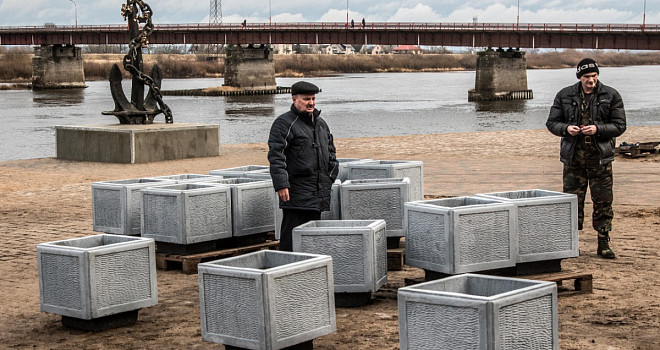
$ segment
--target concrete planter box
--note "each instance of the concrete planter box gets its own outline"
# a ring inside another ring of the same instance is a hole
[[[87,320],[139,309],[156,305],[158,300],[156,281],[155,246],[153,239],[105,234],[100,234],[87,237],[43,243],[37,246],[41,311]]]
[[[194,174],[178,174],[174,175],[168,175],[149,178],[151,179],[168,180],[173,181],[180,184],[185,183],[198,182],[202,182],[218,180],[223,179],[223,177],[216,175]]]
[[[356,293],[375,292],[387,282],[387,242],[385,232],[386,225],[384,220],[321,220],[306,223],[293,229],[293,250],[297,252],[327,255],[332,256],[334,276],[334,287],[335,293]]]
[[[220,184],[225,184],[231,188],[232,236],[236,237],[241,236],[272,231],[275,229],[275,208],[272,198],[276,197],[271,180],[265,180],[245,178],[229,178],[220,180],[210,181],[207,183]]]
[[[405,261],[407,265],[447,274],[454,274],[487,270],[515,266],[517,259],[518,244],[516,230],[517,224],[515,204],[478,197],[455,197],[443,199],[411,202],[405,204],[406,250]]]
[[[527,190],[479,194],[475,196],[515,203],[517,207],[519,252],[517,262],[521,263],[528,262],[575,257],[579,256],[577,214],[577,195],[537,189]]]
[[[384,219],[387,225],[386,232],[387,237],[404,237],[404,227],[403,223],[404,205],[407,201],[410,182],[408,178],[388,178],[386,179],[376,179],[348,180],[341,184],[340,192],[341,200],[341,218],[344,220],[365,220]]]
[[[198,272],[202,338],[207,341],[248,349],[281,349],[308,341],[336,331],[336,323],[333,286],[332,258],[328,256],[264,250],[235,257],[198,264]]]
[[[424,200],[424,194],[423,167],[423,161],[380,160],[368,162],[355,162],[347,164],[348,170],[348,179],[352,180],[357,179],[395,178],[410,178],[409,196],[407,201]]]
[[[321,220],[337,220],[341,219],[341,210],[340,193],[341,181],[337,179],[333,184],[331,188],[331,195],[330,210],[321,213]]]
[[[400,349],[451,349],[455,350],[472,349],[494,350],[499,349],[559,349],[558,331],[557,288],[555,282],[525,280],[512,278],[468,274],[464,274],[410,286],[399,289],[398,294]]]
[[[231,191],[230,186],[208,183],[185,183],[158,187],[147,188],[142,190],[142,236],[152,238],[157,241],[178,244],[189,244],[228,238],[232,236]]]
[[[349,158],[337,158],[337,160],[339,164],[339,170],[338,174],[337,179],[343,182],[349,179],[348,174],[348,166],[349,164],[360,163],[370,162],[374,161],[371,159]]]
[[[230,168],[213,170],[208,173],[211,175],[222,176],[228,178],[234,178],[239,177],[244,178],[248,177],[255,178],[265,178],[270,179],[270,170],[269,166],[261,165],[245,165],[247,166],[242,166]]]
[[[140,235],[141,231],[141,197],[140,190],[148,187],[166,184],[173,184],[173,181],[158,179],[142,178],[140,179],[130,179],[98,182],[92,183],[92,202],[93,230],[101,232],[125,235]]]

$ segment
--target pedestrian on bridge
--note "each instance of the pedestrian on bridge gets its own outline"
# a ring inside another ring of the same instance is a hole
[[[270,165],[270,173],[274,188],[279,198],[279,205],[283,213],[280,235],[279,250],[284,251],[292,251],[292,229],[311,220],[320,220],[322,211],[329,211],[331,188],[338,174],[338,165],[333,137],[327,124],[320,115],[321,111],[315,108],[315,95],[321,91],[316,85],[303,81],[292,84],[291,90],[293,102],[289,111],[279,116],[273,123],[271,127],[268,142],[269,147],[268,158]]]
[[[622,98],[617,91],[599,81],[599,65],[592,59],[586,58],[578,62],[576,76],[580,81],[563,89],[557,93],[547,119],[546,126],[551,133],[561,137],[560,159],[563,164],[563,191],[578,195],[578,229],[583,230],[585,195],[589,187],[593,204],[592,225],[598,235],[597,255],[607,259],[615,259],[615,254],[609,246],[613,215],[613,180],[612,163],[614,159],[615,138],[623,134],[626,129],[626,118]]]

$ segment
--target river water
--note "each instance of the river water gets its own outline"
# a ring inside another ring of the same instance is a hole
[[[543,129],[554,95],[563,87],[576,82],[573,68],[553,70],[528,70],[528,85],[534,94],[534,99],[521,101],[467,102],[467,91],[474,87],[475,71],[439,72],[349,74],[330,77],[304,79],[319,85],[323,90],[317,97],[317,105],[336,138],[383,136],[531,129]],[[55,156],[55,125],[111,124],[118,123],[117,117],[101,115],[102,111],[112,110],[114,106],[107,81],[89,81],[87,89],[42,91],[20,90],[0,90],[0,161]],[[215,97],[192,97],[164,96],[165,103],[172,109],[175,123],[203,123],[220,125],[220,144],[266,142],[270,126],[275,117],[288,110],[292,101],[289,94],[265,96]],[[600,80],[617,89],[623,97],[629,126],[660,125],[660,83],[660,66],[601,68]],[[162,90],[203,88],[222,85],[223,79],[164,79]],[[290,86],[300,78],[277,78],[277,86]],[[130,92],[130,80],[125,79],[124,91]],[[154,121],[163,123],[164,119],[161,113]]]

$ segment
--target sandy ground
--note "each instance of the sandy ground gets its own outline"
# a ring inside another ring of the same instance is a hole
[[[207,173],[211,170],[250,164],[266,164],[266,146],[262,144],[223,145],[219,157],[129,165],[61,161],[52,158],[0,162],[0,296],[0,348],[76,349],[157,349],[223,349],[222,345],[206,342],[201,339],[197,276],[184,274],[179,271],[158,271],[159,305],[140,310],[137,325],[96,333],[71,330],[62,326],[59,315],[40,312],[36,244],[94,234],[92,230],[90,184],[96,181],[185,173]],[[587,228],[580,234],[580,257],[562,261],[563,271],[593,273],[594,293],[558,298],[561,349],[660,349],[660,270],[658,266],[660,247],[660,154],[637,159],[618,158],[614,164],[615,180],[615,216],[612,244],[618,258],[612,261],[602,260],[595,255],[596,233]],[[561,191],[561,165],[558,159],[559,139],[542,130],[528,131],[492,132],[336,140],[338,155],[345,158],[420,160],[424,162],[425,191],[427,195],[451,196],[470,195],[475,193],[539,188]],[[424,275],[421,269],[406,266],[402,271],[390,272],[387,287],[376,293],[372,305],[358,308],[337,308],[337,332],[315,339],[316,349],[398,349],[398,327],[396,289],[404,285],[404,277],[418,278]],[[637,142],[660,141],[660,127],[632,127],[618,141]],[[590,199],[586,216],[590,217]],[[589,218],[584,227],[591,227]]]

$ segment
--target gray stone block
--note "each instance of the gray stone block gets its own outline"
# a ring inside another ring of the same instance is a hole
[[[180,184],[186,183],[201,182],[205,182],[219,180],[224,178],[218,175],[193,174],[176,174],[174,175],[169,175],[153,177],[149,179],[168,180],[173,181]]]
[[[538,281],[501,277],[470,274],[464,274],[401,288],[398,292],[398,304],[400,349],[451,349],[455,350],[480,349],[490,350],[503,349],[559,349],[557,299],[557,288],[554,282]]]
[[[370,220],[381,219],[385,220],[387,226],[386,231],[387,237],[402,237],[405,235],[403,222],[404,214],[404,205],[407,201],[410,182],[408,178],[384,178],[382,179],[368,179],[348,180],[342,183],[340,188],[341,216],[342,220]]]
[[[224,184],[230,187],[231,191],[232,219],[232,236],[236,237],[265,232],[273,231],[275,228],[275,205],[272,198],[277,197],[273,188],[272,182],[269,177],[268,180],[248,178],[229,178],[206,182],[211,183]]]
[[[479,194],[475,196],[510,202],[516,204],[518,223],[517,230],[519,246],[518,257],[518,263],[568,258],[579,256],[578,238],[577,195],[537,189]]]
[[[38,268],[41,311],[87,320],[139,309],[157,304],[156,270],[155,257],[155,244],[152,239],[108,234],[100,234],[86,237],[44,243],[37,245]]]
[[[335,293],[356,293],[375,292],[387,282],[387,242],[385,233],[386,227],[385,220],[329,220],[311,221],[293,229],[293,250],[297,252],[326,255],[332,256],[334,276],[334,287]]]
[[[337,178],[339,180],[342,182],[347,180],[349,179],[348,174],[348,164],[370,162],[374,160],[370,159],[350,158],[349,158],[337,158],[337,160],[339,164],[339,170]]]
[[[167,186],[146,188],[142,190],[142,237],[152,237],[155,241],[179,244],[189,244],[228,238],[232,236],[231,189],[227,185],[207,183],[183,183]]]
[[[234,257],[198,264],[198,272],[202,338],[207,341],[249,349],[280,349],[299,344],[336,331],[336,321],[334,299],[332,260],[329,256],[265,250]]]
[[[407,265],[447,274],[455,274],[516,266],[518,246],[516,231],[517,225],[515,204],[479,197],[455,197],[442,199],[411,202],[405,204],[404,225],[406,229],[406,250],[405,261]]]
[[[352,162],[347,165],[348,179],[352,180],[357,179],[396,178],[410,178],[409,196],[407,201],[424,200],[423,161],[418,161],[388,160],[377,160],[369,162]]]
[[[98,182],[92,183],[91,189],[92,195],[92,204],[93,230],[101,232],[126,235],[140,235],[141,231],[141,189],[158,185],[173,184],[173,181],[158,179],[140,178],[142,179],[130,179]]]
[[[265,178],[270,179],[270,170],[269,166],[261,165],[247,165],[243,166],[222,169],[212,170],[208,173],[211,175],[217,175],[222,176],[228,178],[234,178],[238,177],[245,178]]]

